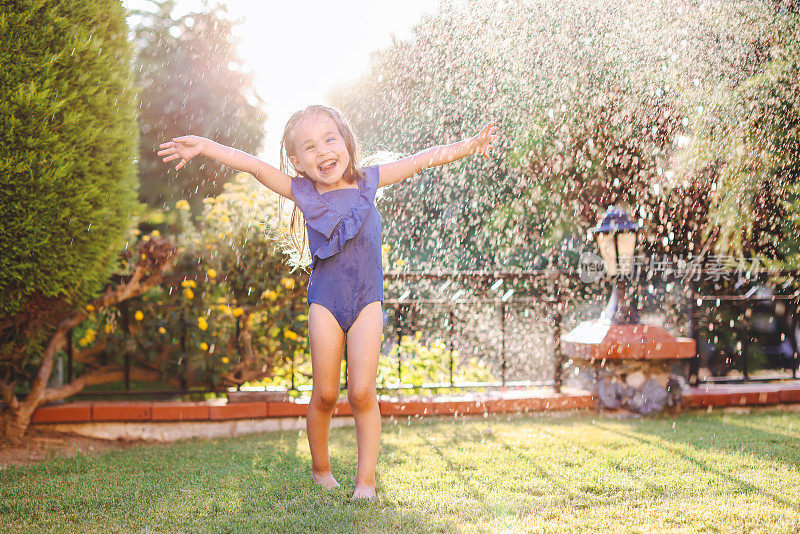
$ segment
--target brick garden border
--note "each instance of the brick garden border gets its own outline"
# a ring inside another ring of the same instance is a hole
[[[218,421],[296,417],[305,417],[308,405],[302,402],[252,402],[228,403],[224,399],[204,402],[171,402],[167,401],[77,402],[40,407],[33,415],[32,424],[117,422],[153,422]],[[545,393],[510,391],[472,398],[440,396],[392,401],[379,400],[381,416],[419,416],[522,412],[544,412],[557,410],[598,409],[597,399],[591,393],[581,390],[566,391],[561,393]],[[683,406],[689,408],[765,405],[792,403],[800,403],[800,381],[779,383],[708,385],[685,388]],[[340,400],[335,409],[334,416],[353,416],[347,400]]]

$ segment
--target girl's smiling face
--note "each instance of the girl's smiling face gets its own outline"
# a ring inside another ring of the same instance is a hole
[[[289,156],[295,169],[315,181],[328,185],[336,185],[342,178],[350,162],[350,155],[341,132],[332,118],[322,113],[315,113],[303,118],[294,129],[292,143],[294,147],[294,155]]]

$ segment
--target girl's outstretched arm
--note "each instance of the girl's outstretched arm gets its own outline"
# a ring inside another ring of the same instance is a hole
[[[157,154],[163,157],[164,163],[180,158],[180,162],[174,169],[179,170],[191,159],[197,155],[203,155],[232,168],[249,173],[265,186],[276,193],[294,201],[291,184],[291,177],[260,159],[240,150],[220,144],[210,139],[192,135],[174,138],[170,141],[159,145],[161,149]]]
[[[433,147],[419,152],[413,155],[391,163],[379,165],[379,187],[388,185],[410,177],[424,169],[448,163],[467,156],[471,154],[480,152],[488,159],[488,151],[494,147],[490,144],[498,137],[494,134],[498,127],[491,121],[475,136],[452,144]]]

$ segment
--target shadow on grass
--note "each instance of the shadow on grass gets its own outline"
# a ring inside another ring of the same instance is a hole
[[[765,410],[741,417],[735,413],[722,413],[674,416],[662,414],[642,419],[637,427],[640,431],[669,442],[679,441],[699,450],[715,450],[726,453],[747,455],[771,462],[777,462],[795,469],[800,469],[800,455],[797,451],[796,445],[800,436],[800,429],[783,428],[764,422],[784,416],[784,412],[773,412]],[[673,428],[673,422],[679,426]]]
[[[411,470],[402,469],[409,450],[385,440],[398,428],[395,424],[382,420],[381,439],[376,476],[376,488],[377,496],[372,503],[350,501],[349,497],[352,493],[355,486],[355,477],[357,466],[357,443],[355,427],[341,427],[331,431],[331,464],[334,475],[347,493],[342,508],[361,509],[365,512],[346,520],[351,522],[354,530],[402,532],[410,531],[435,532],[452,532],[456,527],[445,518],[438,514],[435,506],[428,506],[427,501],[417,506],[418,496],[413,491],[416,481],[405,484]],[[310,480],[311,460],[307,464],[308,475]],[[398,488],[398,494],[393,494],[393,488]],[[384,482],[384,477],[391,477],[386,484]],[[341,509],[334,513],[342,513]]]
[[[689,464],[695,470],[730,482],[734,493],[748,493],[761,495],[790,510],[800,511],[800,503],[786,497],[765,484],[758,485],[739,473],[731,473],[726,462],[719,465],[702,457],[701,451],[715,450],[740,457],[751,456],[797,469],[800,459],[797,450],[797,432],[778,417],[753,418],[749,417],[740,419],[726,414],[673,416],[665,413],[646,418],[626,419],[608,418],[601,416],[589,418],[584,414],[559,418],[540,417],[527,414],[511,414],[494,422],[513,425],[518,421],[531,424],[572,449],[581,451],[580,456],[597,457],[601,467],[619,474],[632,482],[608,488],[609,494],[581,490],[569,474],[537,456],[536,452],[504,440],[499,433],[489,437],[506,452],[519,459],[526,473],[537,478],[568,500],[571,507],[580,508],[601,503],[640,498],[642,490],[656,498],[663,498],[664,486],[657,480],[652,480],[635,461],[631,466],[619,458],[606,458],[603,448],[614,444],[600,444],[597,449],[571,432],[575,424],[588,424],[646,448],[658,449]],[[430,421],[430,432],[419,432],[419,438],[446,463],[448,471],[458,478],[467,493],[491,510],[492,490],[489,484],[480,484],[481,479],[469,477],[468,466],[463,466],[449,453],[474,443],[474,435],[456,432],[443,443],[433,438],[436,422]]]
[[[713,466],[706,461],[691,454],[679,446],[674,442],[680,442],[697,452],[712,450],[730,453],[741,453],[742,450],[727,446],[719,446],[708,443],[701,444],[697,439],[668,431],[652,424],[640,424],[637,431],[619,429],[603,422],[597,422],[593,425],[610,433],[619,435],[647,446],[660,449],[681,459],[708,473],[729,481],[736,485],[744,493],[752,493],[763,494],[782,506],[795,510],[800,511],[800,503],[791,501],[765,488],[758,486],[729,473],[726,469]],[[763,440],[765,433],[752,429],[747,429],[750,437]],[[765,456],[761,456],[770,460],[776,460],[774,456]],[[657,419],[645,423],[658,423]],[[788,464],[795,466],[795,461]],[[730,443],[729,438],[723,441]],[[647,436],[641,433],[652,434]]]
[[[459,479],[464,487],[469,490],[469,494],[484,505],[484,507],[490,508],[486,492],[481,490],[466,477],[463,473],[463,466],[457,465],[442,451],[442,447],[438,446],[425,436],[420,434],[421,439],[432,449],[447,466],[451,473],[456,475]]]
[[[141,530],[145,528],[170,530],[287,532],[310,531],[336,532],[361,530],[441,530],[434,519],[407,507],[400,506],[378,488],[378,497],[371,501],[351,501],[356,465],[348,454],[331,454],[332,466],[342,487],[327,491],[313,482],[306,432],[294,430],[218,439],[195,439],[61,459],[25,467],[14,467],[0,472],[0,512],[0,524],[27,529],[39,527],[51,531],[95,530],[110,527]],[[333,442],[341,448],[342,439],[354,428],[332,429]]]
[[[315,531],[322,532],[375,531],[446,531],[438,527],[435,518],[427,516],[412,508],[398,504],[385,490],[378,474],[376,482],[377,497],[371,500],[350,500],[355,484],[357,457],[354,427],[331,428],[330,457],[332,471],[341,487],[332,489],[326,489],[314,483],[311,474],[311,463],[306,431],[293,431],[254,436],[250,439],[235,440],[231,448],[242,451],[240,465],[249,462],[250,470],[241,474],[253,479],[249,492],[240,491],[240,499],[248,501],[250,510],[260,509],[263,513],[266,503],[268,512],[247,525],[262,531],[279,532]]]
[[[573,489],[563,481],[558,472],[547,467],[546,463],[510,444],[495,434],[483,434],[475,425],[498,423],[502,425],[511,423],[515,420],[528,420],[531,414],[505,414],[493,421],[488,421],[481,416],[462,417],[458,424],[450,418],[433,418],[415,423],[417,430],[415,435],[424,445],[426,449],[433,452],[446,470],[447,475],[454,478],[453,485],[465,496],[479,503],[481,508],[470,508],[469,514],[476,514],[481,509],[490,520],[503,516],[512,516],[527,513],[535,498],[541,498],[544,494],[537,489],[511,490],[503,486],[502,481],[486,477],[494,468],[484,469],[482,462],[492,460],[488,458],[471,457],[472,462],[460,462],[458,456],[481,442],[482,437],[501,446],[506,451],[497,458],[501,461],[508,460],[506,453],[511,453],[520,460],[519,467],[553,488],[560,498],[578,509],[590,505],[589,497]],[[514,504],[504,501],[503,496],[506,491],[522,492],[524,505],[518,502]],[[407,449],[388,444],[386,451],[408,453]],[[471,427],[468,432],[457,430],[455,426],[465,423]],[[484,449],[476,454],[486,454],[488,449]],[[441,436],[441,440],[434,439],[429,436]],[[478,476],[469,476],[474,471]],[[451,435],[444,437],[445,431]]]
[[[506,441],[498,439],[500,443],[507,452],[514,454],[520,459],[532,470],[534,475],[546,482],[561,494],[569,498],[575,508],[582,508],[586,504],[580,502],[583,496],[571,488],[566,484],[559,480],[558,474],[552,470],[546,468],[545,465],[532,455],[524,453],[521,449],[511,446]]]
[[[395,478],[400,476],[401,480],[396,480],[394,486],[406,486],[401,490],[400,500],[406,502],[405,506],[391,498],[378,481],[379,493],[383,493],[385,499],[392,500],[395,508],[409,515],[408,504],[417,503],[409,529],[416,531],[433,532],[448,532],[460,531],[462,526],[459,522],[464,520],[465,509],[461,497],[473,499],[480,503],[480,507],[467,506],[470,521],[475,521],[475,514],[480,515],[487,511],[502,513],[489,502],[487,492],[476,484],[464,474],[465,467],[452,459],[445,451],[445,447],[432,441],[418,431],[413,436],[424,443],[424,448],[434,453],[437,459],[431,464],[426,464],[425,454],[413,455],[415,451],[406,446],[389,443],[381,443],[381,454],[386,471],[394,471]],[[440,478],[432,471],[425,471],[426,467],[435,469],[446,468]],[[431,420],[415,423],[421,425],[431,425]],[[386,429],[383,434],[391,434],[391,429]],[[408,463],[412,464],[409,468],[403,469]],[[456,496],[450,493],[454,488]],[[393,531],[407,531],[401,528]],[[389,458],[396,458],[396,460],[385,460]],[[379,478],[381,468],[379,463]],[[451,478],[458,478],[457,482]]]

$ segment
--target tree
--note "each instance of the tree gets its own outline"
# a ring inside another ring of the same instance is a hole
[[[131,70],[132,51],[128,42],[124,11],[119,3],[90,0],[81,3],[53,0],[45,2],[22,1],[4,5],[0,24],[0,91],[3,95],[0,105],[0,206],[4,220],[0,234],[0,399],[0,435],[19,438],[36,406],[41,403],[55,354],[63,342],[65,322],[76,313],[77,307],[103,291],[109,276],[119,268],[119,253],[126,245],[126,230],[140,210],[137,200],[136,157],[139,148],[135,121],[137,105]],[[31,391],[23,402],[18,399],[14,391],[27,388]]]
[[[786,242],[797,232],[775,220],[788,193],[786,183],[730,180],[731,189],[720,188],[723,175],[757,176],[735,161],[738,153],[782,163],[796,155],[796,121],[791,102],[796,102],[796,74],[785,50],[796,46],[797,36],[784,31],[797,16],[790,3],[755,1],[724,3],[705,1],[694,4],[623,2],[611,9],[604,3],[583,0],[492,3],[451,0],[443,2],[436,13],[422,19],[408,41],[398,41],[372,54],[369,71],[353,85],[337,89],[332,99],[350,117],[370,152],[386,146],[407,153],[467,136],[483,116],[499,122],[503,139],[492,163],[471,160],[424,172],[422,176],[385,192],[382,202],[386,240],[398,243],[395,252],[411,258],[415,267],[487,266],[528,267],[545,251],[570,247],[612,202],[626,202],[650,235],[645,252],[672,254],[730,252],[725,235],[745,227],[749,251],[766,251],[777,235]],[[776,69],[782,72],[758,92],[746,88]],[[764,140],[769,138],[772,148],[764,151]],[[730,97],[748,90],[749,97]]]
[[[180,199],[187,199],[196,218],[202,211],[202,199],[220,193],[224,184],[235,175],[235,171],[210,160],[192,161],[178,173],[157,156],[157,146],[166,140],[189,133],[204,136],[251,153],[257,152],[263,141],[266,115],[263,109],[263,101],[255,91],[251,74],[245,72],[237,51],[232,29],[239,22],[227,20],[225,7],[218,5],[177,17],[173,15],[175,0],[153,1],[155,11],[133,10],[131,19],[134,23],[136,48],[136,85],[141,91],[139,122],[141,148],[139,160],[140,200],[156,210],[174,204]]]
[[[489,162],[474,158],[424,172],[422,177],[386,191],[382,200],[387,240],[397,242],[396,252],[409,256],[416,267],[456,267],[463,268],[531,267],[535,260],[567,240],[583,234],[585,221],[573,218],[568,196],[541,194],[542,181],[558,190],[582,186],[584,196],[596,194],[603,183],[621,179],[616,188],[631,187],[630,196],[646,187],[667,153],[652,159],[653,143],[633,146],[648,139],[638,128],[664,127],[656,146],[669,148],[677,111],[662,126],[643,102],[664,81],[644,67],[659,46],[644,39],[629,46],[638,52],[623,62],[624,51],[620,49],[621,15],[587,1],[575,0],[554,6],[546,2],[510,1],[488,11],[485,4],[450,1],[415,27],[413,38],[373,53],[369,71],[352,87],[339,89],[333,100],[346,111],[370,151],[386,145],[406,153],[471,135],[481,120],[491,118],[500,125],[502,137],[496,158]],[[535,173],[547,166],[545,161],[531,162],[532,157],[548,157],[544,152],[584,151],[584,155],[569,154],[570,165],[588,163],[587,154],[605,141],[608,145],[597,149],[614,151],[613,143],[626,152],[649,151],[639,162],[630,161],[629,169],[648,176],[619,176],[620,163],[614,177],[599,176],[600,166],[586,174],[587,167],[573,169],[587,176],[571,186],[560,172]],[[627,17],[653,25],[656,16],[633,4]],[[675,106],[663,95],[654,107],[661,111]],[[640,122],[605,124],[601,121],[619,119]],[[591,188],[588,181],[603,179]],[[592,134],[606,137],[592,140]]]
[[[800,265],[800,242],[798,238],[798,219],[785,216],[800,209],[800,113],[797,106],[800,96],[800,18],[797,13],[782,9],[780,4],[771,19],[771,24],[757,33],[757,37],[745,48],[751,51],[748,64],[728,79],[727,85],[717,89],[715,101],[707,104],[708,112],[696,118],[696,143],[690,147],[691,162],[697,168],[713,168],[716,196],[712,222],[720,230],[720,245],[727,251],[748,256],[759,256],[774,263]]]

